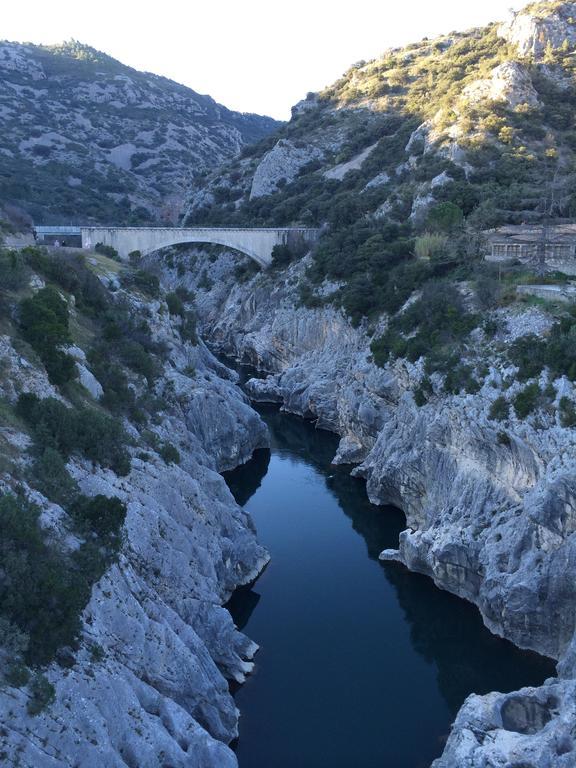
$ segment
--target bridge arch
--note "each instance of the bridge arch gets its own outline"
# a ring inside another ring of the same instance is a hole
[[[115,248],[121,259],[126,260],[132,251],[139,251],[143,256],[168,246],[189,243],[207,243],[221,245],[244,253],[264,268],[270,265],[274,246],[282,244],[289,245],[304,241],[310,244],[316,240],[319,234],[318,230],[301,227],[283,228],[198,228],[140,227],[81,227],[82,248],[94,248],[98,242]]]

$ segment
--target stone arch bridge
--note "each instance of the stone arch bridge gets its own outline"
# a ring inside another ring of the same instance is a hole
[[[152,227],[79,227],[83,248],[94,248],[98,242],[115,248],[121,259],[127,259],[130,252],[139,251],[143,255],[173,245],[188,243],[205,243],[222,245],[246,254],[263,267],[271,265],[273,246],[280,245],[296,246],[304,243],[311,244],[317,240],[320,230],[301,227],[281,228],[202,228],[198,227],[186,228]]]

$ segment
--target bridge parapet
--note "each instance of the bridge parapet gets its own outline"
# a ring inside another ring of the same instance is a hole
[[[187,243],[208,243],[221,245],[244,253],[264,267],[271,265],[273,246],[284,244],[291,245],[296,239],[311,244],[316,241],[320,230],[303,227],[277,228],[217,228],[125,227],[81,227],[82,248],[94,248],[98,242],[115,248],[121,259],[126,260],[131,252],[138,251],[143,255],[173,245]]]

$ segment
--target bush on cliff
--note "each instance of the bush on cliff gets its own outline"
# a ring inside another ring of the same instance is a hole
[[[61,350],[59,346],[72,342],[68,327],[69,320],[67,304],[54,287],[47,286],[36,293],[33,297],[25,299],[20,303],[19,320],[22,336],[29,343],[39,356],[44,364],[50,380],[53,384],[61,385],[73,379],[77,374],[75,363],[72,357]]]
[[[452,365],[441,362],[445,354],[452,355],[456,344],[466,337],[478,323],[478,317],[468,312],[458,289],[447,281],[428,282],[423,288],[422,295],[403,312],[391,319],[387,333],[372,342],[371,348],[377,365],[383,365],[391,357],[405,357],[413,362],[424,355],[429,357],[429,374],[435,370],[448,370]],[[467,380],[467,384],[461,384],[467,388],[472,386],[471,378],[462,375],[458,381]],[[455,380],[452,386],[458,386]]]
[[[39,399],[36,395],[27,393],[20,395],[16,409],[19,416],[25,420],[31,429],[37,448],[43,452],[47,447],[56,450],[66,459],[75,452],[102,466],[110,468],[119,475],[127,475],[130,470],[130,457],[125,448],[126,436],[120,424],[108,416],[91,408],[72,409],[53,398]]]
[[[81,496],[77,498],[71,508],[73,515],[81,530],[93,532],[109,545],[117,549],[120,539],[120,532],[126,517],[126,504],[116,497],[107,497],[101,494],[91,498]]]
[[[44,494],[47,498],[65,508],[70,504],[78,493],[78,487],[66,468],[66,463],[61,454],[53,448],[47,446],[36,460],[32,468],[31,477],[32,484]]]
[[[23,257],[18,251],[5,249],[0,249],[0,290],[15,291],[21,289],[27,284],[29,277],[29,270]]]
[[[489,419],[501,421],[508,418],[510,409],[510,405],[504,396],[501,395],[492,402],[489,412]]]
[[[183,302],[176,292],[171,292],[166,295],[166,300],[169,312],[172,315],[183,317],[185,313],[185,308]]]
[[[80,613],[89,596],[89,587],[81,573],[76,572],[71,561],[47,543],[46,534],[39,524],[40,509],[19,497],[5,495],[0,498],[0,556],[3,566],[0,572],[0,614],[11,622],[30,639],[25,657],[29,664],[43,664],[50,660],[59,646],[73,644],[80,629]]]
[[[537,383],[531,383],[517,393],[513,399],[513,404],[518,418],[523,419],[536,409],[542,394],[540,387]]]
[[[96,253],[103,255],[115,260],[119,260],[119,255],[117,250],[111,246],[99,242],[95,245],[94,249]]]
[[[121,281],[123,286],[128,289],[137,289],[150,298],[157,299],[160,295],[160,286],[158,277],[149,271],[138,269],[134,271],[128,271],[122,274]]]
[[[556,376],[565,375],[572,380],[576,381],[576,309],[571,309],[569,313],[559,320],[552,328],[547,338],[543,339],[532,334],[521,337],[512,344],[508,353],[511,361],[519,367],[518,378],[523,381],[534,377],[540,374],[544,367],[548,367],[551,373]]]
[[[559,406],[560,422],[563,427],[568,428],[576,426],[576,406],[573,400],[565,396],[560,399]]]

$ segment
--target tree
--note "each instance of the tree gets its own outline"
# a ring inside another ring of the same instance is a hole
[[[428,224],[431,229],[436,232],[450,233],[461,227],[463,220],[463,213],[460,207],[451,202],[444,202],[436,205],[431,208],[428,215]]]
[[[20,305],[20,326],[23,336],[38,354],[44,364],[50,380],[54,384],[60,385],[74,378],[77,373],[75,362],[72,357],[61,350],[60,345],[70,343],[71,339],[68,328],[68,311],[67,304],[55,288],[48,286],[37,292],[35,296],[23,300]]]

